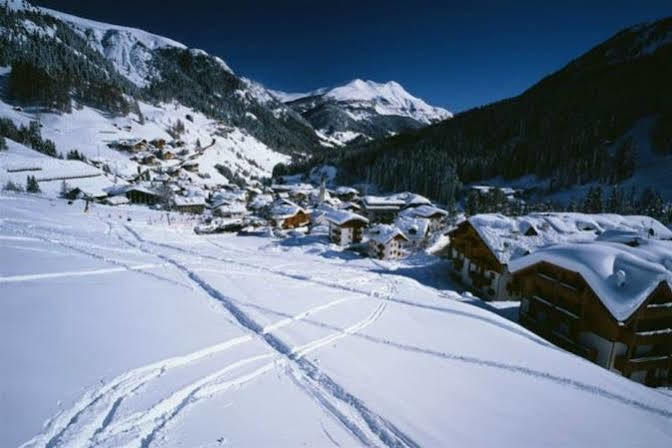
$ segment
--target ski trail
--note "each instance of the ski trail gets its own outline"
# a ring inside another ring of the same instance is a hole
[[[158,247],[162,247],[188,255],[220,262],[230,263],[241,267],[250,268],[300,281],[305,281],[330,288],[385,300],[407,306],[431,311],[457,315],[478,320],[487,324],[492,325],[529,340],[539,345],[561,351],[558,347],[527,331],[489,317],[454,309],[445,308],[440,306],[421,303],[408,299],[399,297],[394,294],[382,294],[377,291],[370,291],[329,281],[317,279],[301,274],[289,273],[276,269],[244,262],[234,259],[201,254],[197,252],[168,244],[156,242],[142,238],[137,232],[128,226],[123,226],[140,242],[153,245]]]
[[[147,411],[138,412],[110,425],[101,432],[97,443],[122,435],[134,433],[133,440],[142,440],[141,446],[146,447],[159,431],[163,428],[179,413],[188,406],[196,403],[201,399],[227,390],[231,387],[247,382],[268,371],[280,363],[284,363],[288,360],[277,354],[263,354],[238,361],[191,384],[174,393],[169,397],[162,400]],[[354,325],[335,334],[293,350],[294,358],[298,358],[327,344],[356,332],[370,325],[378,319],[384,310],[386,304],[380,304],[370,316]],[[230,372],[251,363],[273,357],[273,361],[262,366],[251,373],[229,381],[220,381]]]
[[[265,334],[286,326],[296,321],[302,320],[313,314],[320,312],[341,304],[360,299],[356,297],[349,297],[347,298],[334,300],[325,304],[314,307],[308,310],[266,326],[262,329],[262,333]]]
[[[121,267],[129,271],[133,271],[142,274],[147,275],[161,281],[166,282],[185,288],[192,289],[190,286],[166,277],[144,270],[133,270],[131,265],[120,260],[104,256],[87,250],[72,244],[66,243],[62,241],[23,231],[24,234],[28,234],[37,239],[44,242],[57,245],[96,259]]]
[[[141,264],[127,267],[107,268],[94,270],[80,271],[73,271],[57,272],[37,274],[16,275],[14,276],[0,277],[0,283],[8,283],[28,281],[49,279],[65,277],[73,277],[97,275],[130,271],[137,271],[164,267],[168,264]]]
[[[168,397],[160,401],[147,410],[137,412],[109,425],[99,432],[94,441],[94,445],[102,444],[118,437],[130,438],[129,446],[140,440],[140,447],[147,447],[162,428],[177,415],[188,406],[196,403],[200,400],[250,381],[274,368],[280,360],[277,354],[267,353],[246,358],[235,362],[175,392]],[[224,382],[225,377],[231,372],[247,365],[271,358],[276,358],[251,372]]]
[[[419,445],[390,422],[368,408],[364,402],[348,392],[340,385],[310,362],[304,358],[296,358],[292,356],[292,350],[282,341],[270,333],[263,333],[263,328],[242,310],[236,306],[233,300],[224,295],[194,272],[179,262],[167,256],[157,252],[148,252],[172,264],[190,277],[193,281],[214,298],[220,301],[238,322],[243,327],[255,333],[275,351],[286,359],[291,361],[301,370],[303,382],[312,382],[314,387],[318,388],[320,394],[332,396],[324,401],[334,400],[346,405],[348,409],[355,412],[359,419],[364,422],[369,432],[379,439],[383,444],[389,447],[418,447]],[[352,434],[364,442],[361,437],[364,431],[353,421],[338,413],[334,414]],[[123,226],[141,243],[148,242],[128,226]],[[331,411],[334,407],[326,407]]]
[[[299,359],[311,352],[344,337],[354,334],[364,329],[374,323],[383,313],[387,305],[385,302],[381,302],[371,315],[364,320],[349,327],[338,331],[337,333],[327,336],[301,346],[293,348],[290,354],[291,358]]]
[[[52,447],[58,446],[61,438],[67,430],[79,423],[86,413],[95,407],[103,409],[93,416],[96,422],[80,429],[80,433],[93,435],[113,409],[115,402],[152,380],[161,376],[168,370],[190,364],[206,357],[229,349],[252,340],[252,335],[244,335],[197,351],[189,354],[166,359],[123,373],[105,384],[89,391],[75,403],[72,407],[53,418],[42,433],[22,445],[22,447],[35,447],[39,446]]]

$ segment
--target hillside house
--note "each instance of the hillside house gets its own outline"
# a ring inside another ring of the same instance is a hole
[[[519,217],[509,217],[498,214],[475,215],[464,221],[448,233],[450,239],[448,256],[452,261],[452,277],[469,287],[478,295],[488,300],[503,300],[518,299],[518,293],[511,283],[512,278],[507,265],[510,261],[533,252],[540,248],[563,242],[585,242],[594,241],[601,233],[610,230],[633,231],[639,233],[652,233],[653,237],[660,239],[672,239],[672,232],[656,220],[643,216],[625,216],[606,214],[591,215],[578,213],[537,213]]]
[[[378,259],[398,259],[404,257],[406,253],[404,246],[409,240],[400,229],[392,225],[378,224],[367,231],[368,243],[367,251],[370,257]]]
[[[329,233],[331,242],[343,246],[347,246],[351,244],[358,243],[362,241],[363,232],[369,222],[365,217],[357,214],[341,210],[331,210],[324,215],[325,220],[329,223]]]
[[[630,244],[602,241],[587,243],[561,244],[542,249],[528,256],[512,261],[510,267],[514,280],[521,292],[520,323],[537,334],[564,348],[636,381],[652,386],[670,386],[672,380],[672,242],[647,239],[640,239],[633,248]]]
[[[401,199],[398,199],[393,196],[388,197],[378,196],[369,196],[371,195],[362,197],[361,208],[362,214],[372,223],[389,223],[393,222],[399,212],[406,203]]]
[[[403,246],[410,251],[417,250],[425,247],[429,241],[430,231],[430,221],[425,218],[418,218],[405,215],[407,216],[400,216],[393,222],[403,233],[407,239]]]
[[[352,187],[340,186],[333,191],[333,195],[342,201],[353,201],[359,194],[358,190]]]
[[[205,209],[205,199],[201,196],[176,196],[178,195],[172,197],[171,204],[172,209],[181,213],[202,214]]]
[[[288,200],[280,200],[272,205],[269,212],[269,218],[275,227],[283,229],[292,229],[309,225],[311,221],[310,215],[306,210],[294,203]]]
[[[124,189],[124,193],[131,203],[135,204],[139,204],[154,205],[161,202],[161,194],[155,190],[141,185],[134,185],[128,187]]]
[[[437,230],[441,225],[444,219],[448,216],[448,212],[434,206],[425,204],[420,206],[404,209],[400,214],[400,216],[414,218],[419,218],[428,219],[430,231]]]

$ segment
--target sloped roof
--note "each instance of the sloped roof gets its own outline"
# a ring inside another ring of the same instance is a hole
[[[354,221],[358,221],[364,224],[368,224],[370,220],[360,215],[343,210],[335,210],[331,209],[325,213],[324,218],[328,221],[337,225],[342,225],[348,222]]]
[[[393,239],[399,237],[403,238],[405,240],[409,239],[404,235],[403,231],[396,226],[392,225],[378,224],[370,229],[367,233],[367,237],[371,240],[384,245],[391,241]]]
[[[416,217],[412,217],[407,215],[398,217],[395,221],[395,225],[403,232],[407,239],[413,241],[424,240],[429,230],[430,221],[426,218]]]
[[[659,222],[652,218],[644,216],[626,216],[611,214],[553,213],[535,213],[518,217],[509,217],[499,214],[484,214],[471,216],[468,221],[501,264],[507,264],[511,260],[552,244],[571,242],[586,242],[593,241],[601,234],[609,230],[632,231],[648,234],[651,230],[656,239],[672,239],[672,232]],[[531,227],[535,229],[535,235],[525,235]]]
[[[273,204],[270,211],[271,216],[275,219],[285,219],[294,216],[300,212],[307,213],[307,211],[298,205],[288,200],[280,200]]]
[[[599,241],[584,243],[570,243],[553,245],[512,261],[509,265],[510,272],[517,272],[540,262],[547,262],[571,271],[579,273],[589,285],[614,318],[619,321],[627,320],[644,302],[661,282],[665,282],[672,287],[672,242],[648,239],[641,241],[639,247],[630,247],[622,243]]]
[[[401,212],[400,215],[405,216],[428,218],[436,215],[447,216],[448,212],[444,210],[434,206],[430,205],[422,205],[415,207],[406,209]]]

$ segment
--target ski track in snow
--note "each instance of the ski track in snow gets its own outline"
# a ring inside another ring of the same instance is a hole
[[[380,318],[389,302],[463,315],[493,324],[489,319],[468,313],[415,302],[396,297],[396,281],[388,282],[389,292],[369,291],[235,260],[204,255],[190,250],[145,239],[129,226],[122,225],[140,244],[135,244],[113,231],[113,225],[108,223],[108,233],[115,233],[117,238],[141,252],[163,260],[164,264],[151,264],[132,266],[60,241],[33,234],[22,238],[53,243],[120,266],[116,268],[19,276],[0,278],[0,282],[29,280],[72,275],[91,275],[172,265],[189,277],[192,282],[225,307],[248,334],[184,355],[171,358],[131,370],[88,392],[69,409],[61,412],[47,423],[43,432],[24,444],[23,448],[40,447],[118,445],[148,447],[166,425],[189,405],[248,382],[282,365],[294,384],[311,397],[332,418],[342,425],[364,446],[379,446],[380,442],[389,447],[418,447],[416,442],[383,417],[373,412],[358,398],[352,395],[312,363],[305,356],[344,337],[353,336],[378,344],[447,361],[458,362],[520,374],[572,388],[667,418],[672,418],[672,411],[651,406],[596,386],[523,366],[452,353],[441,352],[367,335],[361,332]],[[162,247],[188,255],[234,264],[354,293],[359,296],[334,300],[294,315],[235,300],[222,294],[184,264],[161,253],[146,249],[145,244]],[[145,410],[116,419],[116,413],[123,400],[172,369],[189,365],[207,357],[251,341],[257,337],[266,343],[273,352],[238,360],[184,387]],[[345,328],[340,328],[308,317],[338,305],[368,297],[379,299],[380,303],[368,317]],[[290,347],[271,333],[298,321],[333,330],[331,334],[299,346]],[[263,328],[235,304],[253,307],[284,318]],[[235,370],[267,359],[271,360],[248,373],[229,379],[229,375]],[[338,447],[337,442],[327,433],[328,440]],[[193,287],[172,281],[184,287]],[[509,329],[506,325],[494,323]]]
[[[65,277],[72,277],[96,275],[129,271],[138,271],[157,268],[166,267],[166,264],[143,264],[139,265],[133,265],[128,267],[108,268],[84,271],[73,271],[57,272],[38,274],[31,274],[0,277],[0,283],[7,283],[29,281],[42,280]]]
[[[224,306],[235,318],[241,326],[254,333],[264,341],[267,345],[284,358],[292,362],[294,366],[300,370],[300,380],[314,390],[313,396],[319,395],[321,404],[356,437],[367,446],[376,446],[363,434],[370,433],[387,447],[418,447],[411,437],[405,434],[389,421],[374,412],[360,399],[351,394],[304,357],[295,356],[292,349],[271,333],[264,333],[262,327],[242,310],[235,305],[235,301],[222,294],[193,271],[181,263],[159,252],[154,252],[144,248],[140,244],[139,248],[168,262],[184,272],[197,284],[211,296],[221,302]],[[334,401],[341,405],[346,405],[350,411],[355,411],[357,421],[363,422],[365,426],[337,411]],[[142,237],[128,225],[122,226],[142,244],[151,244],[161,247],[162,243],[155,243]],[[376,318],[367,318],[368,326],[380,317],[383,308],[376,308]]]
[[[202,258],[220,262],[230,263],[241,267],[253,269],[301,281],[305,281],[330,288],[389,301],[400,304],[432,311],[458,315],[478,320],[516,334],[544,347],[560,350],[555,346],[529,332],[489,317],[467,312],[434,305],[420,303],[412,300],[403,298],[390,294],[382,294],[377,291],[371,291],[311,277],[301,274],[297,274],[263,266],[243,262],[230,258],[219,257],[203,254],[176,246],[143,239],[143,242],[156,246],[165,248],[198,258]],[[133,233],[137,235],[135,231],[125,226]]]
[[[550,381],[560,385],[570,386],[576,389],[667,418],[672,418],[672,411],[665,409],[654,407],[594,385],[588,384],[569,378],[563,377],[521,366],[456,354],[439,352],[380,339],[357,333],[357,336],[401,349],[429,355],[448,360],[456,361],[518,373],[536,378]],[[227,262],[276,274],[304,281],[308,281],[322,285],[368,296],[372,296],[379,299],[430,310],[455,314],[477,319],[503,328],[509,331],[516,329],[485,317],[432,305],[422,304],[412,301],[395,297],[391,294],[383,295],[375,291],[371,292],[335,283],[318,280],[303,275],[288,273],[231,259],[215,257],[196,253],[176,246],[144,240],[133,230],[126,226],[125,227],[141,241],[185,253],[189,255],[206,258],[218,261]],[[538,339],[518,330],[513,332],[523,336],[537,343],[541,343]],[[554,346],[544,341],[542,345],[559,350]],[[310,323],[315,321],[305,320]]]

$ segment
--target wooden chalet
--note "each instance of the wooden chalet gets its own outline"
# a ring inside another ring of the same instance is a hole
[[[201,196],[174,196],[172,199],[171,208],[176,211],[183,213],[200,214],[204,213],[205,207],[205,199]]]
[[[271,206],[269,214],[270,220],[277,228],[286,229],[292,229],[307,226],[310,224],[311,220],[310,214],[306,210],[294,203],[288,200],[280,200]]]
[[[370,257],[378,259],[398,259],[404,257],[406,254],[404,247],[409,240],[400,229],[392,225],[378,224],[367,231],[368,245],[367,250]]]
[[[447,256],[452,262],[451,276],[471,289],[476,295],[489,300],[516,300],[520,298],[519,292],[511,282],[512,278],[508,266],[510,261],[534,252],[541,248],[560,243],[595,241],[603,232],[614,231],[654,232],[656,238],[672,238],[672,232],[656,220],[644,216],[590,215],[578,213],[537,213],[519,217],[509,217],[498,214],[475,215],[464,221],[448,233],[450,240]]]
[[[324,217],[329,224],[329,234],[331,242],[343,246],[358,243],[362,241],[363,231],[369,223],[368,219],[360,215],[342,210],[333,210],[326,213]]]
[[[635,249],[621,243],[601,242],[578,244],[563,244],[545,249],[512,262],[513,282],[521,292],[520,323],[532,331],[561,347],[590,360],[603,367],[650,386],[672,385],[672,258],[672,243],[666,241],[646,240]]]
[[[139,185],[135,185],[125,189],[125,194],[129,201],[134,204],[138,204],[155,205],[161,201],[161,197],[160,193],[152,189]]]
[[[392,197],[368,196],[363,196],[361,204],[361,210],[363,215],[372,223],[392,223],[401,209],[406,204],[403,200]]]

